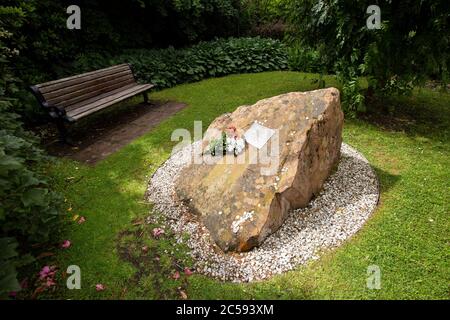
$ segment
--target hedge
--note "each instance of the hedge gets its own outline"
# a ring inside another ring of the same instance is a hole
[[[130,63],[139,81],[153,83],[160,89],[171,87],[183,83],[198,81],[206,78],[223,76],[231,74],[246,73],[252,73],[288,69],[288,57],[285,45],[277,40],[256,37],[254,38],[237,38],[221,39],[208,42],[202,42],[194,46],[183,49],[175,49],[170,47],[166,49],[149,49],[129,50],[113,57],[97,53],[83,54],[78,56],[74,65],[74,72],[84,72],[122,63]]]

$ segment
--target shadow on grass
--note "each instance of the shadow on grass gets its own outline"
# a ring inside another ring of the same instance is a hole
[[[397,182],[401,179],[401,176],[392,174],[376,166],[372,165],[372,167],[375,171],[378,179],[380,191],[380,193],[389,191],[390,189],[394,187]]]
[[[417,89],[412,96],[395,96],[387,98],[383,100],[372,101],[369,107],[370,111],[360,116],[361,120],[367,122],[387,131],[400,132],[404,133],[408,136],[414,138],[419,136],[429,139],[443,141],[444,138],[448,137],[448,128],[450,124],[450,93],[434,91],[427,89]]]

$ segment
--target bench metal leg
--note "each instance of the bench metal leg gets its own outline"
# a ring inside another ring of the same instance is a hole
[[[64,123],[64,120],[59,118],[55,120],[56,125],[60,136],[60,142],[65,143],[70,145],[74,145],[73,144],[72,140],[68,137],[68,132],[66,127]]]
[[[148,104],[149,100],[148,96],[148,92],[144,92],[143,95],[144,99],[144,103],[147,104]]]

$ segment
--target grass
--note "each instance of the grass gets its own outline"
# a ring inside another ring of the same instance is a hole
[[[175,244],[170,236],[165,236],[163,241],[152,240],[149,235],[151,227],[141,223],[151,207],[142,199],[150,176],[169,156],[174,142],[169,141],[172,131],[177,128],[185,128],[192,131],[194,119],[203,121],[204,129],[217,115],[234,110],[239,105],[255,103],[259,99],[287,92],[315,89],[311,81],[316,75],[288,72],[271,72],[269,73],[238,75],[179,86],[153,94],[152,98],[176,100],[187,103],[188,107],[162,123],[153,130],[93,167],[89,167],[69,160],[59,160],[51,169],[51,175],[58,187],[67,197],[68,219],[76,214],[85,216],[88,221],[82,224],[71,223],[67,236],[72,242],[72,247],[58,254],[53,262],[63,270],[69,265],[75,264],[81,267],[82,290],[67,290],[62,286],[49,298],[90,299],[139,299],[178,298],[182,290],[192,299],[339,299],[343,298],[370,299],[448,299],[450,274],[448,205],[450,172],[449,153],[449,118],[450,94],[417,89],[412,97],[394,98],[386,102],[396,107],[392,117],[369,116],[364,119],[346,119],[343,140],[362,152],[374,166],[381,182],[381,201],[378,209],[358,234],[337,249],[324,252],[319,260],[267,281],[249,284],[237,284],[223,283],[200,275],[174,280],[170,277],[174,272],[192,264],[185,255],[186,249]],[[382,271],[382,290],[370,290],[366,288],[367,266],[377,264]],[[108,288],[98,293],[94,287],[99,282]],[[337,85],[332,77],[325,77],[327,86]],[[150,247],[149,252],[142,252],[142,246]]]

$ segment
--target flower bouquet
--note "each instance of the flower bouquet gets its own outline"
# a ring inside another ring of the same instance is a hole
[[[245,147],[245,140],[238,136],[236,127],[231,126],[227,128],[227,130],[222,132],[221,137],[213,139],[209,142],[208,148],[208,152],[213,156],[220,154],[224,155],[229,154],[234,154],[235,157],[244,151]]]

